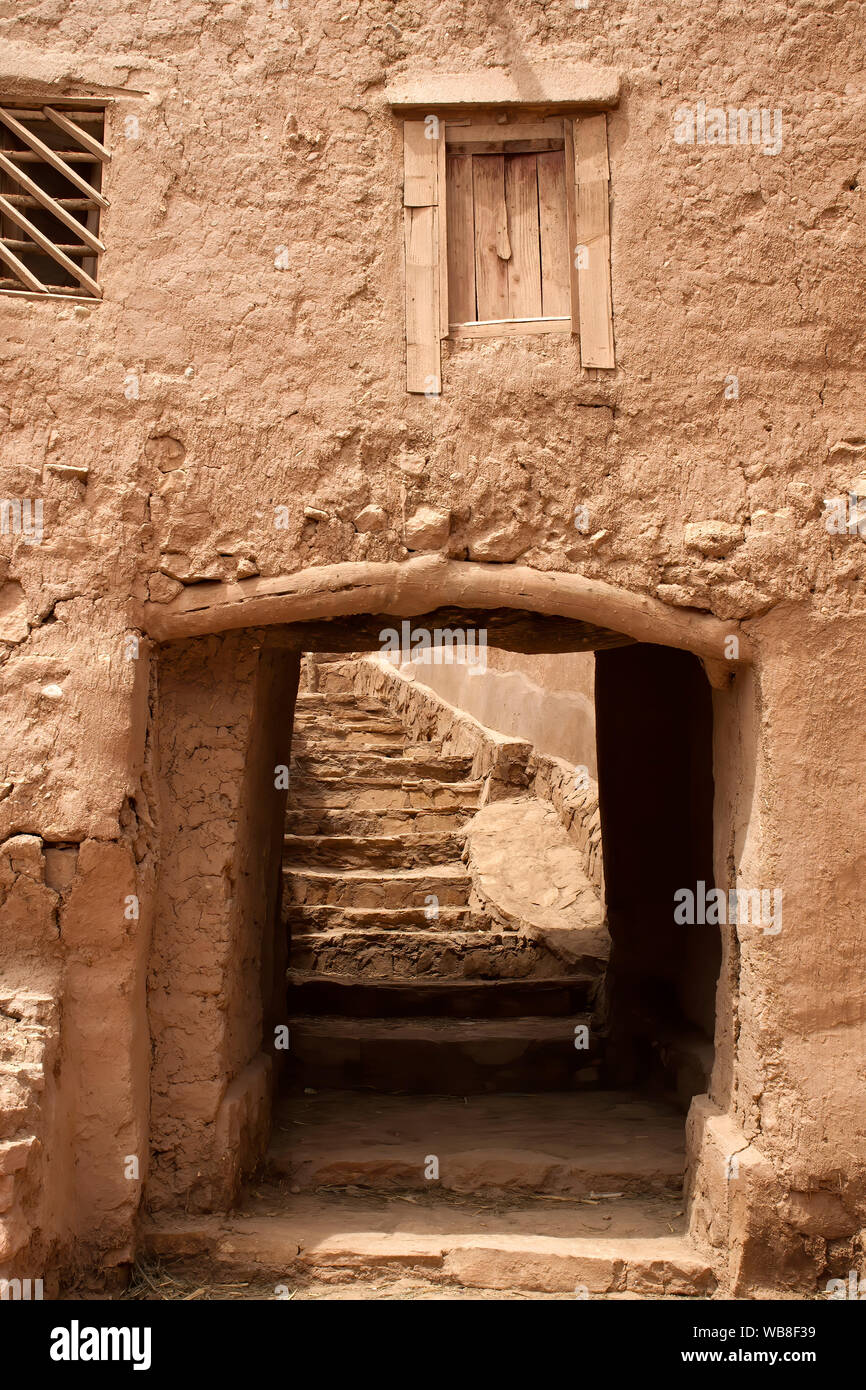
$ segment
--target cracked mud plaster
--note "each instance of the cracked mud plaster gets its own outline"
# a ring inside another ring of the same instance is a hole
[[[1,938],[12,993],[33,989],[50,1016],[62,984],[59,952],[68,952],[68,1074],[84,1094],[79,1142],[95,1164],[76,1200],[84,1226],[122,1261],[138,1193],[118,1184],[115,1149],[98,1151],[97,1094],[107,1084],[118,1151],[144,1151],[150,1039],[143,1011],[148,875],[157,853],[192,922],[171,942],[167,911],[156,922],[155,984],[157,1161],[169,1196],[199,1162],[190,1113],[163,1104],[172,1082],[165,1038],[184,1052],[208,1124],[219,1111],[225,1082],[188,1036],[217,1022],[233,1076],[253,1053],[224,972],[201,959],[215,909],[238,885],[230,854],[251,701],[208,691],[183,714],[202,794],[173,760],[173,693],[162,702],[148,644],[127,656],[140,603],[168,604],[197,580],[277,576],[352,560],[401,561],[433,544],[450,557],[583,575],[748,626],[756,645],[755,675],[718,700],[719,857],[785,885],[787,929],[775,943],[740,941],[728,964],[740,988],[735,1034],[711,1091],[802,1185],[828,1182],[857,1141],[856,1082],[863,1055],[859,1014],[835,1002],[863,997],[858,898],[862,827],[864,541],[825,529],[822,499],[847,495],[866,469],[863,392],[861,118],[850,93],[861,47],[856,5],[821,10],[804,0],[720,13],[709,0],[672,14],[626,0],[613,27],[604,5],[410,3],[395,25],[365,4],[148,4],[145,16],[120,0],[63,7],[20,4],[0,21],[0,94],[15,100],[70,90],[112,92],[101,304],[75,306],[0,296],[0,499],[42,499],[44,536],[0,533],[0,845],[32,840],[46,869],[15,872],[6,901],[17,927]],[[590,62],[622,73],[622,95],[609,117],[615,372],[582,371],[577,344],[566,336],[446,343],[441,397],[408,397],[405,384],[401,127],[384,100],[385,83],[404,74],[469,69],[531,76],[538,63]],[[783,109],[781,150],[674,143],[673,111],[701,100]],[[141,890],[140,927],[109,910],[92,942],[80,906],[87,844],[94,873]],[[758,1164],[754,1202],[733,1217],[734,1229],[760,1231],[779,1194]],[[171,968],[185,969],[193,983],[178,1020],[160,992]],[[704,1191],[712,1188],[714,1111],[694,1141]],[[69,1195],[72,1141],[60,1116],[56,1192]],[[125,1032],[99,1034],[98,1008],[114,994]],[[200,871],[184,860],[183,817],[204,855]],[[221,918],[214,939],[223,966],[237,944]],[[50,846],[82,846],[70,880]],[[121,1057],[118,1079],[105,1082],[100,1049]],[[235,1180],[207,1173],[203,1201]],[[122,1215],[114,1227],[101,1202],[99,1182]],[[52,1241],[78,1237],[44,1215]],[[863,1173],[847,1173],[862,1215]],[[244,1092],[253,1111],[262,1092],[257,1075]]]
[[[853,64],[853,13],[837,13],[826,31],[797,6],[739,16],[707,65],[714,10],[709,4],[663,26],[634,1],[613,33],[599,13],[518,3],[488,20],[447,4],[419,7],[399,37],[365,7],[223,6],[207,14],[162,2],[144,30],[119,4],[100,10],[100,26],[67,15],[47,33],[34,10],[5,23],[4,39],[20,47],[16,72],[39,44],[95,83],[125,71],[139,97],[119,98],[109,115],[111,204],[99,306],[2,304],[14,349],[0,378],[0,460],[10,495],[44,495],[48,544],[14,547],[14,577],[32,610],[45,593],[170,597],[167,583],[273,574],[352,559],[395,560],[429,539],[405,523],[427,507],[452,516],[448,534],[434,537],[454,557],[576,571],[730,618],[757,615],[784,598],[851,607],[866,551],[829,545],[820,521],[822,499],[848,487],[851,460],[830,452],[842,440],[866,437],[866,417],[847,377],[861,337],[851,313],[859,281],[855,115],[840,97]],[[545,337],[446,344],[441,398],[416,400],[404,393],[400,125],[383,100],[385,80],[465,62],[493,72],[517,53],[523,65],[570,62],[588,43],[594,62],[628,75],[620,105],[610,113],[614,318],[619,368],[613,373],[582,371],[571,339]],[[672,111],[715,90],[734,99],[761,86],[760,106],[785,106],[782,150],[768,158],[758,148],[676,144]],[[686,527],[733,528],[727,553],[695,549]],[[86,480],[45,472],[47,461],[90,465]],[[575,508],[588,508],[591,529],[575,530]],[[126,373],[137,374],[138,396],[124,395]],[[138,138],[126,138],[126,115],[138,117]],[[50,325],[52,352],[34,351]],[[809,79],[828,65],[833,84]]]

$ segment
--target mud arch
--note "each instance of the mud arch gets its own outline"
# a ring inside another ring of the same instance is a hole
[[[151,1154],[146,1200],[156,1209],[219,1209],[233,1202],[242,1178],[262,1151],[269,1130],[272,1057],[264,1049],[284,1006],[280,933],[275,931],[285,793],[275,787],[274,769],[288,764],[301,650],[374,650],[382,621],[461,611],[468,622],[500,624],[496,640],[517,650],[601,650],[609,658],[608,677],[615,679],[617,658],[633,673],[650,670],[639,654],[670,647],[699,658],[710,681],[714,794],[711,855],[716,882],[761,881],[759,847],[749,832],[758,750],[751,643],[739,626],[579,576],[424,557],[401,564],[343,564],[279,578],[190,586],[171,603],[143,605],[141,625],[159,647],[155,716],[160,788],[161,841],[150,975],[150,1026],[152,1039]],[[741,1127],[737,1110],[740,947],[735,933],[724,933],[716,1003],[715,1063],[707,1094],[693,1100],[688,1118],[687,1177],[693,1238],[726,1250],[732,1288],[749,1278],[750,1250],[774,1201],[767,1164]],[[741,1180],[734,1190],[727,1173],[736,1152]],[[642,700],[641,682],[632,680],[632,701]],[[627,699],[617,713],[628,724]]]
[[[417,616],[440,606],[464,609],[514,609],[575,620],[617,632],[638,641],[662,644],[690,651],[708,663],[712,682],[724,683],[732,669],[752,656],[749,641],[736,622],[726,623],[694,610],[674,609],[656,599],[572,573],[544,572],[513,565],[488,565],[449,560],[438,556],[424,556],[405,562],[351,562],[301,571],[285,577],[247,579],[236,583],[205,583],[185,588],[170,604],[144,604],[141,622],[150,636],[160,641],[218,633],[249,627],[326,620],[361,614],[382,614],[400,618]]]

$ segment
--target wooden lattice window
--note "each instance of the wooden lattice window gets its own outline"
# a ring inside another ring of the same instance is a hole
[[[100,210],[109,206],[101,191],[103,164],[111,158],[103,143],[104,110],[59,102],[41,107],[0,105],[0,293],[101,298],[97,277],[99,253],[105,249],[98,236]]]
[[[404,121],[404,186],[406,281],[407,380],[409,391],[435,395],[440,389],[440,341],[444,338],[510,336],[529,333],[568,333],[579,337],[582,365],[609,369],[615,366],[610,275],[609,174],[605,116],[496,119],[495,114],[477,118],[434,116]]]

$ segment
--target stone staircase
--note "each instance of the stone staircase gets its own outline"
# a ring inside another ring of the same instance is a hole
[[[589,1053],[574,1050],[574,1029],[583,1023],[594,1037],[592,1009],[602,974],[597,962],[582,971],[567,970],[536,937],[500,927],[473,898],[471,879],[462,860],[464,823],[477,812],[482,784],[471,779],[471,759],[444,755],[437,744],[413,744],[405,728],[375,699],[334,690],[298,695],[284,858],[284,915],[290,938],[288,996],[292,1079],[301,1088],[363,1088],[380,1093],[466,1094],[529,1089],[561,1091],[597,1082]]]

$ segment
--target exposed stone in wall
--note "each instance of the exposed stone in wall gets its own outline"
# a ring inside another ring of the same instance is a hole
[[[43,1277],[45,1256],[53,1249],[56,1233],[52,1223],[52,1200],[47,1165],[51,1156],[61,1172],[65,1156],[52,1154],[58,1137],[54,1128],[54,1084],[59,1055],[59,1006],[61,958],[58,925],[59,895],[45,885],[45,863],[39,838],[17,834],[0,845],[0,1277]]]
[[[44,1278],[46,1257],[51,1254],[55,1235],[45,1209],[53,1194],[46,1192],[46,1150],[50,1151],[54,1136],[48,1128],[52,1111],[54,1072],[59,1050],[59,1010],[56,1000],[49,995],[24,992],[8,993],[0,987],[0,1277]]]

